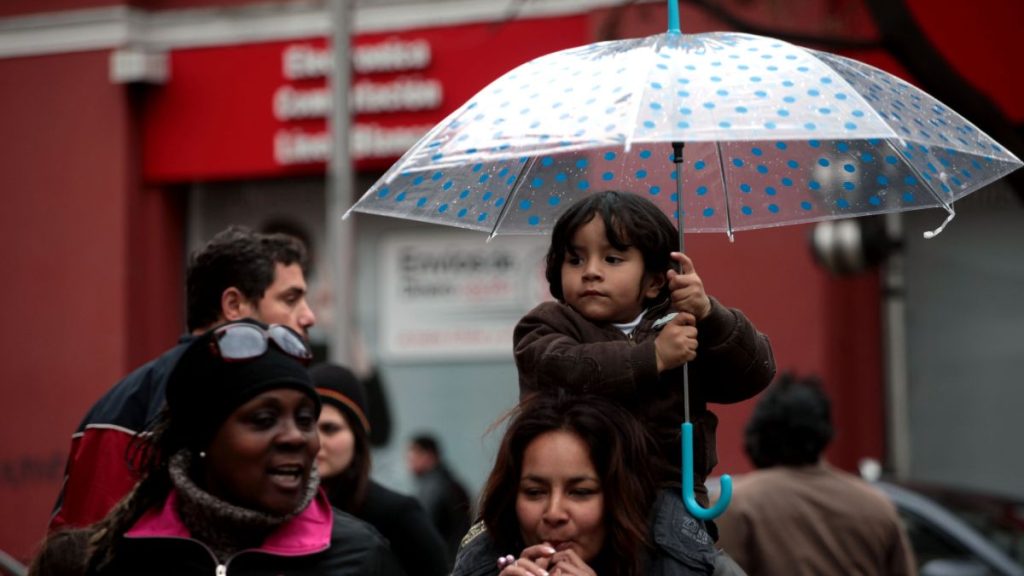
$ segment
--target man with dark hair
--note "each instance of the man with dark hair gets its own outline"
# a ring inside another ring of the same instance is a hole
[[[718,522],[720,534],[719,544],[749,575],[912,575],[916,573],[914,558],[904,529],[894,506],[884,495],[859,478],[830,466],[820,458],[833,436],[829,401],[816,378],[798,379],[787,373],[763,394],[746,428],[744,449],[759,470],[735,479],[733,502]]]
[[[316,319],[306,300],[306,248],[293,237],[281,234],[260,234],[243,227],[232,226],[214,236],[204,247],[191,255],[186,274],[188,334],[180,339],[178,345],[127,375],[93,405],[74,434],[66,467],[65,480],[51,519],[50,530],[66,526],[85,526],[101,519],[119,499],[129,492],[137,480],[128,452],[130,442],[163,408],[166,379],[180,355],[194,337],[222,323],[243,318],[252,318],[268,324],[284,324],[305,336]]]
[[[442,460],[438,442],[432,435],[420,434],[411,438],[407,456],[408,465],[415,477],[417,489],[417,497],[426,510],[447,546],[449,563],[453,562],[460,543],[471,523],[471,510],[470,499],[465,489],[452,474]]]

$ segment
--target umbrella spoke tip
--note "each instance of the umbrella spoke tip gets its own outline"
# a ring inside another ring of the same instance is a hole
[[[949,213],[944,221],[934,230],[926,231],[922,234],[925,239],[932,239],[942,233],[945,228],[955,217],[955,212],[950,206]]]

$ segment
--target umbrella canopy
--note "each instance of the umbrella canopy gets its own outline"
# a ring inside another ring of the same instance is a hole
[[[563,207],[590,191],[614,189],[644,194],[676,219],[676,173],[672,161],[672,142],[686,143],[682,168],[683,226],[687,232],[726,232],[939,206],[952,215],[952,202],[1020,167],[1021,161],[974,126],[919,89],[887,73],[857,61],[760,36],[738,33],[680,34],[672,31],[646,38],[603,42],[550,54],[527,63],[502,76],[441,122],[404,155],[351,209],[355,210],[496,233],[539,234],[549,230]]]

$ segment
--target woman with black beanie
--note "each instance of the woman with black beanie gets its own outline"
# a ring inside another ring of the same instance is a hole
[[[334,364],[318,364],[309,370],[323,405],[319,421],[321,447],[316,460],[322,484],[333,506],[370,523],[390,541],[392,549],[408,574],[448,575],[450,567],[443,541],[421,505],[414,498],[394,492],[370,479],[371,459],[369,437],[370,426],[365,389],[356,376],[348,369]]]
[[[319,447],[316,425],[321,405],[305,367],[310,355],[302,338],[286,327],[246,320],[225,324],[195,339],[177,363],[167,383],[167,406],[153,429],[136,438],[134,462],[138,463],[142,480],[102,521],[89,528],[82,555],[87,573],[102,576],[129,574],[182,574],[399,575],[404,574],[383,538],[368,524],[332,509],[320,490],[314,460]]]

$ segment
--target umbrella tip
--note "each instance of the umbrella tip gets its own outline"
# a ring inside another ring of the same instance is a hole
[[[922,232],[925,239],[931,239],[939,235],[945,228],[955,217],[955,211],[950,207],[946,209],[950,212],[949,213],[943,223],[934,230]]]
[[[668,32],[677,34],[681,33],[678,0],[668,0]]]

